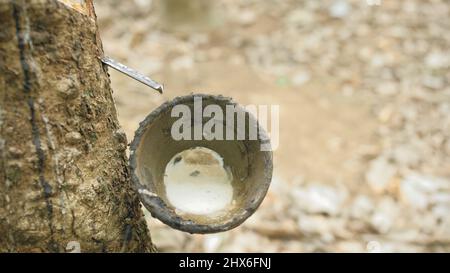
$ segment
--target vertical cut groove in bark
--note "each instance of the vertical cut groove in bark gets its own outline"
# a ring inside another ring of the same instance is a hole
[[[38,158],[38,170],[39,182],[43,190],[48,216],[48,227],[50,231],[50,238],[48,248],[52,251],[58,251],[54,241],[54,229],[52,221],[53,213],[52,201],[50,199],[52,192],[52,188],[45,179],[43,174],[45,166],[45,155],[41,147],[40,134],[36,120],[36,116],[33,97],[29,96],[31,87],[30,76],[30,68],[25,57],[25,45],[30,43],[24,39],[30,37],[27,35],[23,35],[23,33],[28,34],[29,27],[27,24],[25,27],[21,26],[20,20],[21,16],[26,18],[26,14],[24,15],[20,14],[20,8],[17,3],[13,2],[13,14],[20,57],[20,62],[23,74],[23,90],[26,94],[27,103],[30,110],[30,118],[32,133],[32,141],[35,147]],[[28,24],[27,20],[24,21]]]
[[[70,241],[80,242],[81,252],[154,251],[139,205],[139,201],[131,186],[125,153],[127,141],[118,123],[108,75],[97,56],[102,54],[101,42],[97,33],[95,14],[90,17],[54,0],[40,1],[24,1],[0,2],[0,96],[0,251],[23,251],[64,252]]]

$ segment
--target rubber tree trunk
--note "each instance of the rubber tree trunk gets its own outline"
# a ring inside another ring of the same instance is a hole
[[[98,33],[92,1],[60,1],[52,0],[8,1],[0,0],[0,214],[0,251],[29,252],[63,252],[80,248],[82,252],[146,252],[154,250],[137,197],[132,190],[125,151],[127,143],[126,138],[118,123],[107,69],[97,57],[103,55],[101,42]]]

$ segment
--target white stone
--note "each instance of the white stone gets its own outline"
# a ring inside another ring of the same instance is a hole
[[[428,198],[425,192],[424,192],[417,187],[412,183],[411,183],[407,180],[403,180],[400,185],[400,196],[402,201],[406,204],[412,207],[420,209],[424,209],[427,208],[428,204]]]
[[[291,80],[293,85],[298,87],[303,85],[310,81],[311,77],[310,73],[307,71],[300,71],[296,73],[295,73],[292,78]]]
[[[296,202],[300,207],[300,208],[309,213],[326,213],[332,215],[336,215],[341,211],[341,206],[343,202],[347,196],[346,192],[329,186],[321,185],[311,185],[306,188],[295,189],[291,192]]]
[[[419,152],[414,146],[404,144],[406,145],[401,145],[394,148],[392,152],[392,155],[395,160],[396,163],[402,166],[414,166],[418,164],[421,159]]]
[[[360,219],[365,218],[370,216],[374,209],[374,205],[371,199],[368,197],[364,195],[358,195],[354,200],[350,209],[350,215],[356,219]]]
[[[222,244],[224,235],[222,234],[207,234],[209,235],[205,235],[203,239],[203,248],[205,252],[209,253],[213,252],[217,252],[221,244]]]
[[[374,160],[370,164],[369,169],[365,176],[367,182],[372,190],[376,193],[381,193],[386,190],[391,180],[395,174],[396,170],[394,166],[388,162],[386,158],[382,156]]]
[[[347,16],[351,10],[351,6],[350,5],[347,1],[341,0],[337,1],[334,1],[334,3],[332,3],[329,9],[329,13],[331,17],[338,18],[342,18]]]
[[[391,230],[394,225],[395,220],[398,216],[398,208],[395,202],[389,197],[384,197],[379,203],[375,209],[375,211],[371,218],[370,223],[379,233],[383,234],[387,233]]]
[[[425,58],[425,63],[428,67],[436,69],[443,68],[447,67],[449,64],[448,60],[449,60],[448,54],[446,54],[439,52],[430,52]]]
[[[442,178],[435,177],[424,175],[417,173],[414,172],[409,174],[403,179],[402,183],[406,183],[411,184],[416,188],[417,188],[422,191],[429,193],[433,193],[441,191],[449,191],[450,189],[450,181],[447,180]]]

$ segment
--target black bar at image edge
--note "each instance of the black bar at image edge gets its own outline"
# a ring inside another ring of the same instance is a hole
[[[58,269],[65,268],[75,272],[83,272],[88,268],[90,273],[96,270],[108,270],[132,272],[133,269],[142,272],[176,272],[277,272],[281,270],[289,272],[308,272],[318,270],[336,270],[343,269],[351,271],[362,272],[369,270],[376,270],[382,272],[396,267],[403,272],[409,268],[416,270],[424,269],[429,270],[447,268],[450,258],[450,254],[382,254],[378,253],[362,254],[290,254],[260,254],[256,253],[246,254],[199,254],[182,253],[166,254],[162,253],[146,254],[90,254],[86,253],[76,254],[0,254],[0,261],[4,268],[18,269],[28,266],[32,269],[38,269],[42,264],[45,268]]]

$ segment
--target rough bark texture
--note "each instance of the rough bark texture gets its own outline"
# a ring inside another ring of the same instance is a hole
[[[131,187],[125,151],[128,142],[118,123],[107,71],[98,58],[103,53],[91,2],[87,1],[86,13],[55,0],[11,1],[0,1],[0,107],[0,251],[65,252],[68,245],[80,244],[81,252],[145,252],[154,250],[140,207],[138,199]]]

